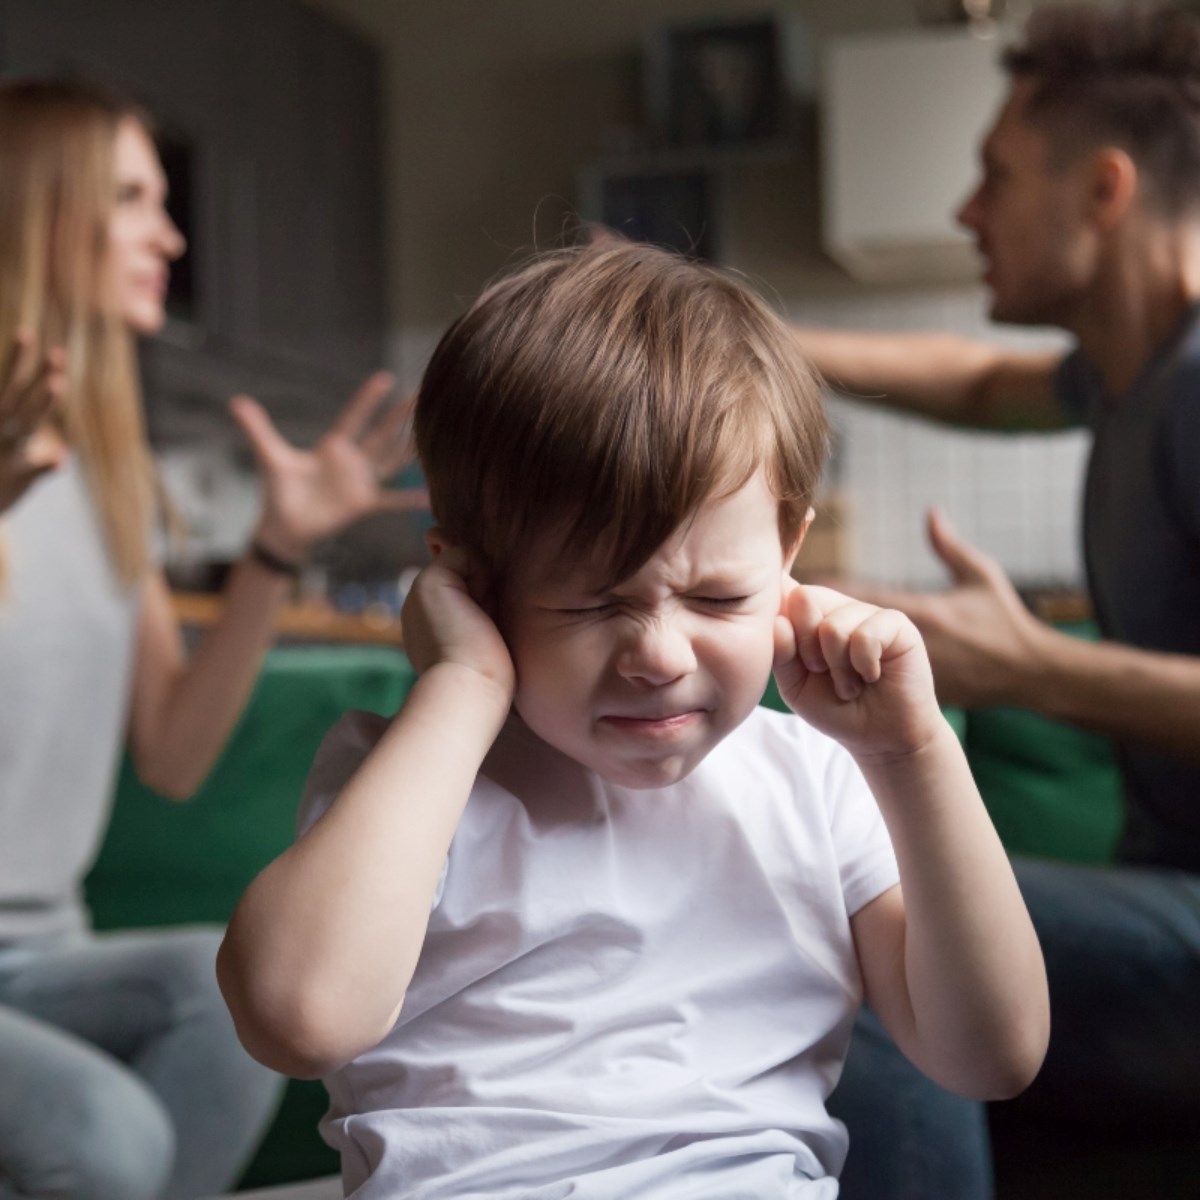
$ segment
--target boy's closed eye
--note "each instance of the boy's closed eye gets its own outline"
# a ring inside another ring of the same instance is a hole
[[[612,614],[620,610],[627,603],[618,598],[613,598],[590,603],[573,605],[549,606],[546,611],[562,616],[577,617],[594,617]],[[723,611],[735,611],[746,605],[753,597],[747,594],[730,596],[710,595],[688,595],[683,598],[685,602]]]

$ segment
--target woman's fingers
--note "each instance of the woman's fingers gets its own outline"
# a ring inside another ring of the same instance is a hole
[[[21,329],[15,337],[0,382],[0,449],[8,453],[23,451],[34,434],[61,404],[65,395],[65,356],[61,349],[54,348],[39,356],[30,334]]]
[[[395,377],[389,372],[380,371],[372,374],[365,380],[342,410],[329,431],[346,437],[353,441],[360,440],[371,423],[378,409],[395,385]]]
[[[232,397],[229,403],[230,411],[249,442],[261,469],[267,469],[271,462],[287,456],[294,447],[279,433],[265,408],[250,396],[240,394]]]
[[[56,410],[65,396],[65,357],[60,349],[52,349],[42,359],[29,383],[20,393],[14,409],[14,415],[23,422],[26,431],[31,431]]]
[[[19,327],[15,332],[3,369],[0,373],[0,391],[5,397],[23,388],[25,382],[31,374],[35,358],[32,332],[24,327]]]

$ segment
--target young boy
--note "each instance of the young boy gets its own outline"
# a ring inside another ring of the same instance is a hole
[[[285,1074],[325,1077],[333,1101],[325,1135],[341,1152],[346,1193],[366,1198],[504,1197],[513,1200],[834,1197],[847,1138],[825,1110],[863,993],[914,1062],[940,1082],[974,1096],[1010,1096],[1033,1078],[1045,1050],[1049,1017],[1041,956],[1011,873],[958,746],[936,703],[924,647],[908,619],[790,579],[827,443],[818,386],[775,314],[731,278],[652,249],[620,243],[552,255],[490,288],[444,337],[422,381],[415,430],[439,528],[404,612],[406,646],[420,677],[394,720],[352,713],[331,732],[312,770],[299,841],[256,879],[234,915],[218,964],[223,988],[247,1049]],[[771,671],[798,718],[757,708]]]

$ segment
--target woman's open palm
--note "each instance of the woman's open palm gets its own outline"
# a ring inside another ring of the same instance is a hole
[[[278,553],[302,557],[319,540],[335,534],[356,520],[378,512],[420,509],[428,507],[428,493],[420,488],[392,489],[385,484],[415,459],[410,426],[415,395],[385,407],[394,385],[393,377],[383,372],[369,376],[321,439],[309,450],[298,449],[282,437],[261,405],[246,395],[231,400],[232,413],[249,440],[263,476],[264,510],[260,532]]]

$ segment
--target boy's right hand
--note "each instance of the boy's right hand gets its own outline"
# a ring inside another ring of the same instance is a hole
[[[435,551],[435,560],[418,574],[407,596],[402,613],[405,652],[420,675],[440,664],[455,664],[473,671],[500,690],[506,703],[511,703],[515,688],[515,670],[510,653],[495,623],[472,593],[483,595],[478,570],[474,570],[466,549],[454,546]]]

